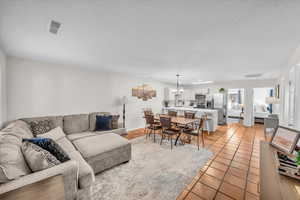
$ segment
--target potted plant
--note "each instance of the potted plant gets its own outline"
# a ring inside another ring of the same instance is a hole
[[[225,88],[220,88],[219,91],[220,93],[224,93],[225,92]]]

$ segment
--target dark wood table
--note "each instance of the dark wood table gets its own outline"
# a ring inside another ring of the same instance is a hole
[[[194,123],[199,121],[199,119],[198,118],[192,119],[179,116],[175,117],[170,116],[168,115],[160,114],[155,116],[155,120],[159,121],[159,117],[161,116],[162,117],[170,117],[171,119],[171,123],[176,124],[180,129],[181,127],[181,130],[175,141],[175,145],[177,144],[178,140],[180,137],[183,131],[182,131],[184,127],[185,127],[191,124],[195,124]]]

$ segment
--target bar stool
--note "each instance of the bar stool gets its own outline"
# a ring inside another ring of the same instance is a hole
[[[212,117],[211,119],[207,113],[204,113],[202,116],[204,122],[208,135],[210,135],[210,125],[212,122]]]

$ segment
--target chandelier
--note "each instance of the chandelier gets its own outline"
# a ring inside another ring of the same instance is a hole
[[[147,101],[149,99],[153,99],[151,98],[156,97],[156,90],[154,89],[150,86],[146,84],[143,84],[143,85],[135,87],[136,88],[132,88],[132,95],[133,97],[137,97],[138,99],[142,99],[143,101]]]
[[[178,74],[176,74],[177,80],[176,85],[176,89],[171,90],[172,93],[175,93],[175,95],[179,95],[183,93],[184,91],[184,89],[182,88],[180,88],[179,77],[181,76]]]

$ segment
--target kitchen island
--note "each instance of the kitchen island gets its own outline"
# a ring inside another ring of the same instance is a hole
[[[178,115],[184,115],[184,111],[196,112],[195,113],[196,117],[199,118],[204,114],[206,114],[210,120],[206,123],[204,125],[204,130],[207,130],[211,132],[215,132],[217,130],[218,122],[218,111],[216,110],[210,109],[206,109],[187,107],[164,107],[163,110],[164,113],[167,113],[168,110],[174,110],[178,112]]]

